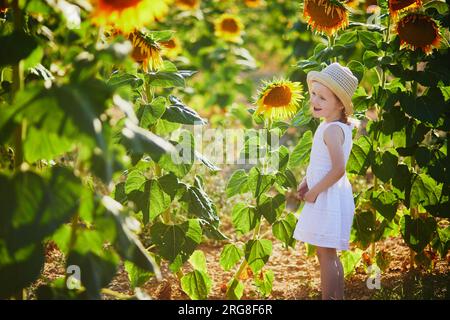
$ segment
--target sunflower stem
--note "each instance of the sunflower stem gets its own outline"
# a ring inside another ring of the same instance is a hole
[[[334,47],[335,43],[335,35],[333,34],[329,36],[328,37],[328,48],[331,49]],[[330,63],[337,62],[337,57],[333,57],[331,58],[330,59]]]
[[[14,152],[14,166],[17,171],[23,162],[23,140],[26,128],[26,123],[23,121],[15,128],[13,140]],[[12,66],[12,93],[13,99],[20,90],[22,90],[24,84],[23,73],[23,61],[21,60]],[[13,10],[14,24],[14,28],[16,32],[23,32],[23,21],[22,12],[20,8],[18,0],[14,0],[10,3]]]

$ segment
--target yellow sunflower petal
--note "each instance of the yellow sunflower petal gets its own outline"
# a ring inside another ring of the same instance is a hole
[[[93,22],[98,25],[111,26],[125,33],[129,33],[136,29],[140,29],[145,25],[158,19],[161,19],[168,11],[168,5],[166,0],[94,0],[94,9],[92,17]]]
[[[139,31],[135,31],[128,36],[131,41],[133,46],[133,50],[131,55],[133,59],[137,62],[142,63],[143,70],[146,72],[159,70],[163,66],[163,61],[161,55],[162,48],[159,44],[144,33]]]
[[[389,0],[388,3],[390,15],[394,18],[396,18],[400,12],[414,8],[416,8],[422,6],[422,0]]]

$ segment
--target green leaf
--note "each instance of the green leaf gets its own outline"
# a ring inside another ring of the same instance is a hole
[[[257,288],[259,293],[264,297],[268,297],[272,291],[274,276],[274,274],[272,270],[267,270],[265,271],[261,271],[261,273],[259,274],[255,274],[254,278],[255,284]]]
[[[264,267],[268,260],[272,252],[272,241],[265,239],[260,239],[256,240],[250,240],[246,243],[245,248],[245,258],[253,272],[256,273]]]
[[[439,204],[439,196],[441,192],[442,186],[438,186],[435,180],[423,173],[419,174],[414,174],[411,191],[409,208],[417,207],[420,203],[423,207],[427,206]]]
[[[373,160],[372,168],[374,173],[380,180],[384,182],[388,182],[392,177],[394,177],[397,169],[398,157],[390,152],[386,150],[383,154],[381,158],[381,164],[379,161],[379,153],[376,154]]]
[[[149,154],[155,161],[159,161],[160,158],[165,154],[170,154],[175,152],[175,149],[172,144],[171,144],[162,138],[154,134],[139,127],[127,120],[125,121],[125,127],[122,131],[123,138],[122,142],[126,147],[130,149],[133,154]]]
[[[145,104],[140,107],[137,113],[137,116],[139,120],[139,126],[143,128],[148,128],[157,122],[157,121],[164,113],[166,109],[166,101],[164,97],[158,97],[149,104]]]
[[[207,123],[206,119],[201,118],[199,114],[194,110],[185,105],[183,102],[176,97],[171,95],[169,98],[171,104],[166,110],[162,116],[162,119],[172,122],[191,125],[203,125]]]
[[[183,262],[187,260],[195,249],[195,246],[201,242],[202,238],[202,231],[198,221],[194,219],[191,219],[181,224],[168,225],[158,222],[152,225],[150,231],[152,242],[158,246],[158,250],[161,256],[170,261],[174,261],[180,253]]]
[[[269,174],[265,174],[261,173],[261,171],[258,167],[254,167],[250,170],[248,178],[248,185],[249,189],[253,194],[255,198],[257,198],[270,189],[270,188],[273,184],[275,180],[274,176]]]
[[[433,234],[436,228],[436,222],[434,218],[430,217],[426,219],[414,219],[409,215],[404,215],[400,221],[400,230],[404,240],[409,247],[417,253],[422,251],[428,244],[431,240]]]
[[[228,244],[223,247],[220,257],[220,264],[225,271],[228,271],[239,262],[243,255],[243,254],[242,250],[233,244]]]
[[[373,31],[359,30],[358,31],[358,36],[360,40],[363,44],[367,51],[368,50],[375,50],[375,51],[381,47],[381,44],[383,40],[383,37],[381,33]]]
[[[39,130],[34,127],[30,127],[23,145],[24,151],[25,160],[30,163],[34,163],[38,160],[51,160],[64,153],[70,150],[73,145],[71,141],[63,136],[57,134],[52,132],[48,132],[44,130]]]
[[[0,46],[2,49],[0,52],[0,67],[7,65],[17,64],[20,60],[24,59],[30,55],[37,46],[36,40],[32,37],[23,32],[14,32],[13,34],[5,35],[0,37]]]
[[[228,198],[232,197],[235,195],[247,192],[248,190],[248,183],[247,185],[248,176],[244,169],[241,169],[234,171],[228,182],[226,188],[226,193]]]
[[[312,132],[309,130],[304,133],[302,137],[292,152],[289,159],[288,167],[292,169],[302,164],[308,163],[312,144]]]
[[[238,204],[234,206],[232,213],[232,222],[234,227],[237,232],[244,234],[250,231],[255,227],[257,223],[260,218],[256,213],[256,211],[254,207],[246,205],[242,203],[238,203]]]
[[[212,282],[209,276],[205,272],[197,270],[195,270],[185,275],[181,278],[181,286],[184,292],[193,300],[197,300],[206,299],[211,290]]]
[[[183,196],[180,200],[188,203],[188,207],[189,213],[196,215],[196,216],[209,222],[215,224],[219,222],[219,218],[217,214],[216,208],[214,204],[203,188],[202,183],[199,176],[195,176],[195,181],[194,186],[188,186],[186,191]]]
[[[372,143],[369,137],[365,136],[361,136],[358,140],[354,142],[349,158],[348,162],[347,167],[348,172],[353,173],[360,175],[365,175],[370,164],[370,160],[373,155]]]
[[[275,222],[272,227],[272,231],[274,236],[281,241],[287,246],[294,246],[295,242],[293,235],[295,228],[297,220],[293,213],[289,213],[284,219],[280,219]]]
[[[190,257],[188,261],[195,270],[201,271],[205,273],[207,273],[207,269],[206,258],[202,250],[195,250]]]
[[[119,71],[115,71],[108,80],[107,82],[112,88],[116,89],[123,86],[129,86],[134,89],[138,88],[142,86],[144,82],[143,79],[140,78],[135,75],[127,73],[119,73]]]
[[[146,271],[140,268],[133,263],[129,261],[125,261],[124,266],[126,273],[127,271],[129,282],[130,280],[130,286],[133,291],[135,288],[143,286],[153,275],[153,273],[151,272]]]
[[[281,213],[283,211],[286,199],[283,194],[278,194],[273,197],[262,195],[260,202],[256,209],[258,213],[258,216],[264,216],[269,223],[272,224],[274,223]]]
[[[110,251],[106,251],[99,255],[91,251],[81,253],[76,247],[70,253],[67,259],[67,265],[74,265],[79,267],[81,271],[81,282],[86,289],[89,299],[101,299],[100,291],[102,288],[107,286],[115,275],[116,274],[119,261],[118,257]],[[91,243],[81,243],[78,238],[77,242],[77,246],[84,246],[89,247]]]
[[[377,211],[385,218],[390,221],[396,216],[397,208],[399,203],[397,197],[391,192],[379,191],[375,191],[371,193],[371,200],[372,204]]]
[[[244,290],[244,285],[241,281],[236,279],[233,277],[229,282],[227,285],[227,291],[226,293],[227,299],[234,300],[240,300],[243,294]]]
[[[177,87],[185,87],[185,81],[183,75],[178,72],[171,72],[159,71],[157,72],[150,72],[146,74],[147,79],[149,84],[154,87],[168,88]]]
[[[346,277],[353,273],[353,272],[359,263],[360,263],[363,251],[360,249],[356,248],[353,252],[348,250],[344,251],[341,253],[340,258],[342,262],[344,272],[344,276]]]
[[[67,169],[59,167],[53,167],[44,178],[32,172],[19,172],[12,179],[3,181],[4,192],[0,194],[2,206],[2,215],[0,215],[0,238],[5,239],[7,245],[10,250],[15,251],[20,248],[28,246],[32,243],[37,243],[55,231],[64,223],[68,222],[74,213],[78,210],[82,187],[80,180],[74,176],[72,172]]]
[[[141,269],[154,273],[158,279],[160,276],[159,268],[153,259],[140,241],[138,237],[130,228],[130,226],[132,219],[127,215],[122,213],[123,207],[116,201],[108,197],[104,197],[101,202],[112,218],[115,225],[116,232],[115,233],[114,246],[123,259],[129,260]]]
[[[32,243],[15,251],[10,251],[2,239],[0,237],[0,298],[7,299],[11,296],[20,293],[22,289],[27,287],[40,276],[41,271],[44,267],[45,255],[43,246],[39,243]]]

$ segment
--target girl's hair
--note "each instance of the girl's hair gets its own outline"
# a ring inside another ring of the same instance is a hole
[[[346,124],[350,124],[349,119],[348,121],[348,116],[345,110],[345,108],[343,108],[341,114],[341,119],[340,117],[341,122],[342,122]]]

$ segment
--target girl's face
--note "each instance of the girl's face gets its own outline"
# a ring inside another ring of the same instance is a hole
[[[322,84],[316,81],[313,81],[309,89],[310,95],[310,103],[312,115],[317,118],[324,117],[328,121],[332,121],[340,119],[343,108],[344,108],[341,102],[336,96],[329,88]]]

